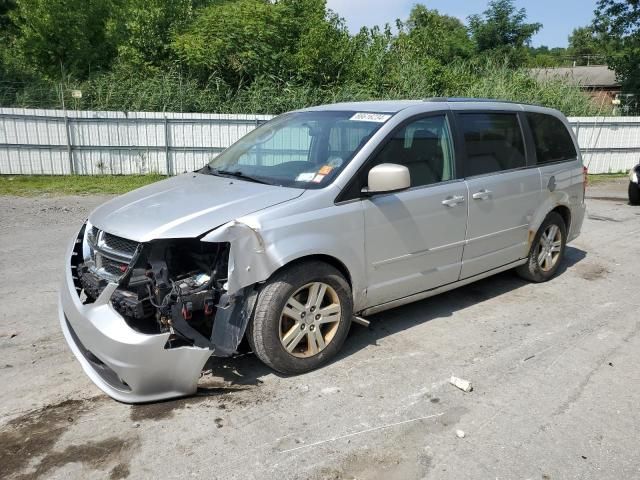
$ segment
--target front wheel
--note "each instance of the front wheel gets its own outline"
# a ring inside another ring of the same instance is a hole
[[[629,199],[629,203],[632,205],[640,205],[640,184],[637,184],[633,182],[629,182],[628,193]]]
[[[253,350],[262,361],[273,369],[286,374],[300,374],[314,369],[324,364],[338,352],[345,340],[349,330],[353,313],[353,306],[350,287],[346,280],[333,266],[320,262],[307,262],[298,264],[277,273],[265,285],[259,294],[253,318],[248,330],[248,340]]]
[[[519,275],[526,280],[539,283],[548,281],[555,275],[564,257],[567,235],[566,226],[562,217],[557,212],[550,212],[540,227],[531,246],[527,262],[516,270]]]

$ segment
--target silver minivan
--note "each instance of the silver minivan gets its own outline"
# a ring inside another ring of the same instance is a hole
[[[323,365],[340,350],[353,320],[364,322],[366,316],[443,292],[512,268],[532,282],[548,281],[559,269],[568,242],[578,237],[585,213],[584,194],[586,176],[576,140],[564,116],[553,109],[497,101],[462,99],[432,99],[423,101],[347,103],[310,108],[281,115],[254,130],[196,172],[180,175],[113,199],[92,212],[69,247],[59,305],[60,322],[68,344],[91,379],[109,396],[127,403],[144,402],[190,394],[196,390],[200,372],[210,356],[233,356],[244,339],[263,362],[283,374],[300,374]]]

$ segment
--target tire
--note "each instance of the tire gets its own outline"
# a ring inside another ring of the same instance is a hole
[[[342,346],[349,332],[353,311],[353,304],[351,290],[349,284],[338,270],[323,262],[314,261],[297,264],[276,273],[264,286],[259,294],[253,318],[248,327],[247,336],[252,349],[261,361],[275,370],[284,374],[301,374],[318,368],[335,356]],[[312,306],[311,296],[317,298],[321,296],[322,307]],[[326,285],[324,294],[321,286]]]
[[[628,192],[629,202],[632,205],[640,205],[640,184],[632,183],[634,182],[629,182]]]
[[[524,279],[533,282],[540,283],[545,282],[554,277],[564,258],[567,235],[567,228],[562,217],[557,212],[551,212],[545,219],[535,236],[526,263],[515,270]],[[560,237],[559,239],[554,233],[554,238],[550,243],[559,247],[559,251],[555,251],[551,250],[551,258],[547,255],[543,257],[542,266],[540,261],[546,238],[543,241],[543,235],[556,231],[554,228],[557,228],[557,233]],[[553,255],[557,252],[557,256]]]

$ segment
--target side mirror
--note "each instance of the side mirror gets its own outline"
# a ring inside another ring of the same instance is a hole
[[[409,188],[411,184],[410,173],[407,167],[396,164],[386,163],[375,166],[368,172],[368,187],[363,191],[368,194],[398,191]]]

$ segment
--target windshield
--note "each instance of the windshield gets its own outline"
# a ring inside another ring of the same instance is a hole
[[[250,181],[299,188],[321,188],[329,185],[374,133],[390,118],[390,114],[335,111],[323,111],[319,112],[299,112],[282,115],[254,130],[216,157],[202,172],[223,176],[231,176]]]

